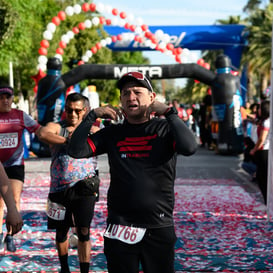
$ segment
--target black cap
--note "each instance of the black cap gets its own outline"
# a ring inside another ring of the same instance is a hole
[[[139,72],[135,71],[137,72],[130,72],[123,75],[119,80],[117,84],[118,88],[121,90],[126,83],[131,82],[136,82],[140,84],[144,87],[148,89],[149,91],[153,92],[153,89],[150,81],[143,73]]]

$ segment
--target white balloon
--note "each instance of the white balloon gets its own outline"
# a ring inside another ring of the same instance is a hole
[[[85,63],[89,61],[89,58],[85,55],[81,57],[83,58],[82,59]]]
[[[96,10],[101,13],[103,13],[105,9],[105,8],[103,3],[98,3],[96,6]]]
[[[47,70],[46,64],[40,64],[42,63],[38,64],[37,69],[38,70],[42,69],[40,70],[45,71]]]
[[[170,36],[169,35],[165,33],[164,35],[163,33],[163,38],[162,39],[165,43],[169,43],[170,40]]]
[[[134,32],[138,34],[141,34],[142,32],[142,28],[139,26],[136,27]]]
[[[112,43],[112,39],[109,37],[108,36],[105,40],[107,45],[110,45]]]
[[[134,22],[134,15],[133,14],[129,14],[127,17],[127,21],[130,23]]]
[[[136,25],[142,25],[143,23],[143,19],[141,18],[137,18],[136,21]]]
[[[38,62],[41,64],[45,64],[46,66],[48,59],[45,55],[40,55],[38,58]]]
[[[105,38],[104,40],[103,38],[100,42],[101,46],[104,47],[107,45]]]
[[[161,40],[164,34],[164,33],[161,29],[157,29],[159,30],[156,30],[155,35],[156,38],[160,40]]]
[[[64,43],[68,44],[70,40],[68,36],[65,34],[61,36],[61,41],[66,42]]]
[[[91,58],[93,54],[91,50],[87,50],[86,52],[86,56],[89,58]]]
[[[45,32],[44,30],[43,37],[47,40],[52,40],[53,36],[52,32],[51,32],[47,30]]]
[[[113,8],[109,5],[105,5],[105,12],[111,14]]]
[[[62,55],[58,54],[55,54],[55,57],[59,59],[61,61],[63,61],[63,59]]]
[[[182,55],[187,56],[189,56],[190,52],[191,51],[187,48],[184,48],[182,52]]]
[[[96,26],[98,26],[100,22],[99,18],[98,17],[94,17],[93,19],[92,17],[92,23]]]
[[[68,39],[73,39],[75,35],[73,31],[69,30],[67,33],[67,36],[70,38]]]
[[[72,16],[74,14],[74,10],[72,6],[67,6],[65,10],[65,11],[68,16]]]
[[[53,33],[56,31],[56,25],[54,23],[50,22],[47,26],[47,30],[48,30]]]
[[[151,40],[147,39],[148,40],[145,40],[144,44],[146,45],[144,46],[151,47],[152,43]]]
[[[87,28],[91,28],[92,27],[92,23],[91,20],[88,19],[84,21],[84,23],[86,27]]]
[[[81,13],[81,6],[79,4],[75,4],[73,8],[73,9],[76,15],[77,14]]]

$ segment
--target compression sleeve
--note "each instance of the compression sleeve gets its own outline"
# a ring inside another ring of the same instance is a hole
[[[175,141],[175,149],[177,152],[179,154],[187,156],[191,155],[195,153],[197,149],[197,143],[194,135],[192,132],[186,125],[178,116],[177,114],[173,113],[174,114],[166,115],[166,118],[168,122]]]
[[[91,110],[85,118],[74,131],[68,144],[68,154],[73,157],[76,158],[86,158],[94,155],[95,153],[95,147],[91,148],[92,144],[91,141],[88,136],[89,135],[92,124],[95,122],[97,117],[94,111],[95,110]]]

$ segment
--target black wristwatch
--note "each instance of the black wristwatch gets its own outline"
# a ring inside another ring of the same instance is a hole
[[[165,117],[167,117],[173,114],[178,114],[178,112],[176,108],[174,107],[169,107],[164,114]]]

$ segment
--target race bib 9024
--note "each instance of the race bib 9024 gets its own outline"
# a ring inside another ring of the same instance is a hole
[[[17,147],[18,143],[18,133],[4,133],[0,134],[0,149],[10,148],[14,148]]]

